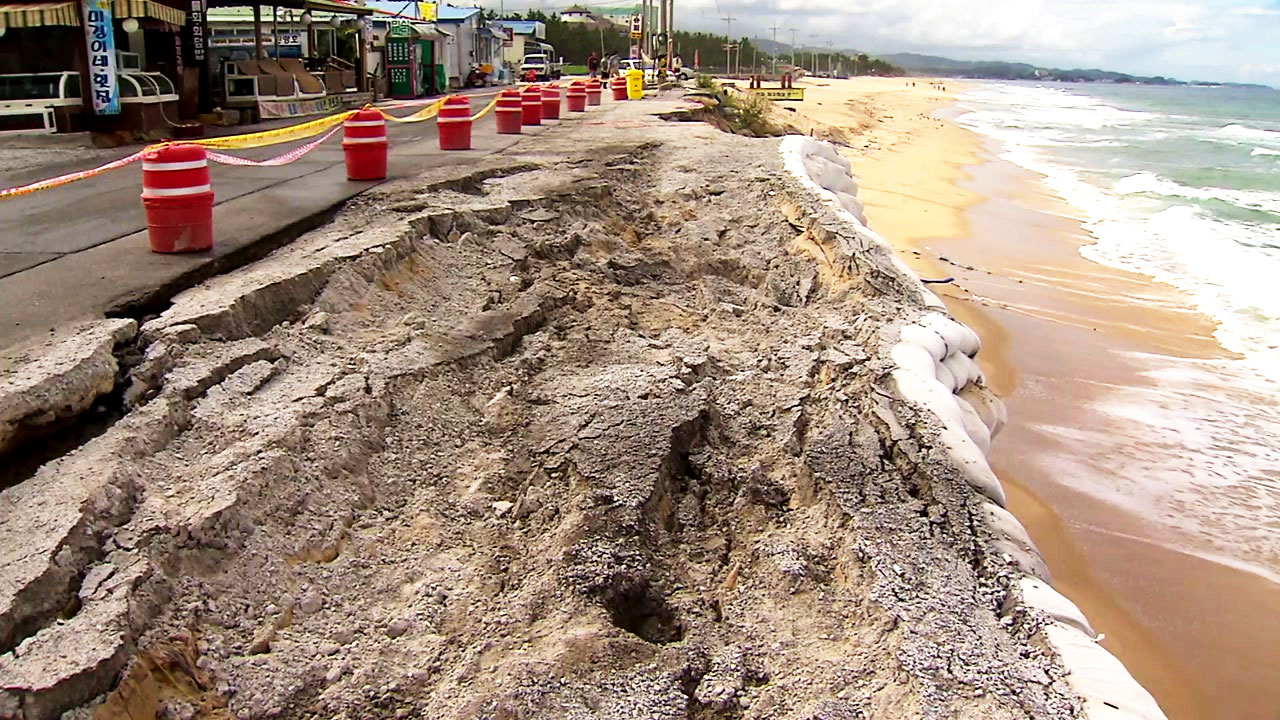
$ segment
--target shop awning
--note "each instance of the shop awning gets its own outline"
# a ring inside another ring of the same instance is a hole
[[[0,28],[24,28],[46,26],[80,26],[78,2],[62,2],[60,3],[44,3],[0,5]]]
[[[436,25],[432,23],[410,23],[411,27],[416,31],[419,37],[426,38],[443,39],[452,35],[444,31]]]
[[[259,5],[262,17],[268,20],[273,6],[282,9],[309,10],[348,15],[365,16],[373,14],[373,9],[337,0],[279,0],[272,5]],[[207,7],[212,8],[246,8],[251,9],[255,3],[242,0],[207,0]]]
[[[77,26],[81,25],[79,2],[70,2],[0,5],[0,27],[25,28],[47,26]],[[111,0],[111,9],[115,18],[153,18],[176,26],[185,25],[187,12],[151,0]]]
[[[116,18],[132,17],[137,18],[153,18],[177,26],[185,25],[187,13],[183,10],[167,6],[153,0],[112,0],[112,10]]]
[[[305,0],[304,3],[307,9],[338,13],[354,15],[370,15],[374,12],[372,9],[344,2],[340,2],[332,0]],[[286,7],[285,3],[281,2],[281,7]]]

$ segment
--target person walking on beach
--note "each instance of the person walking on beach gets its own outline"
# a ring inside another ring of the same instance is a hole
[[[587,60],[587,66],[590,78],[596,78],[598,75],[600,67],[600,59],[593,50]]]

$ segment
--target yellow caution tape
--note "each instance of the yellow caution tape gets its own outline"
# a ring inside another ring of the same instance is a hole
[[[495,96],[493,100],[483,109],[478,113],[470,118],[472,122],[477,121],[493,110],[498,102],[498,98]]]
[[[244,149],[260,147],[309,138],[318,135],[343,122],[355,113],[355,111],[348,111],[288,127],[240,135],[222,137],[186,140],[181,142],[217,149]]]
[[[434,118],[438,113],[444,102],[442,99],[408,116],[402,118],[391,115],[383,110],[379,110],[386,119],[394,122],[407,123],[412,123],[424,121]]]

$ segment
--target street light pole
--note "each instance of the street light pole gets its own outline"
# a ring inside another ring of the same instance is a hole
[[[791,49],[791,60],[792,70],[794,74],[796,62],[796,36],[797,28],[789,28],[792,36]]]
[[[818,73],[816,42],[811,52],[811,64],[813,69],[813,73],[816,77]],[[811,40],[817,40],[818,36],[815,34],[809,36]]]

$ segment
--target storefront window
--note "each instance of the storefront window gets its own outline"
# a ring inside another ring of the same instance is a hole
[[[48,99],[59,99],[63,74],[50,74],[0,75],[0,101],[18,101]]]

